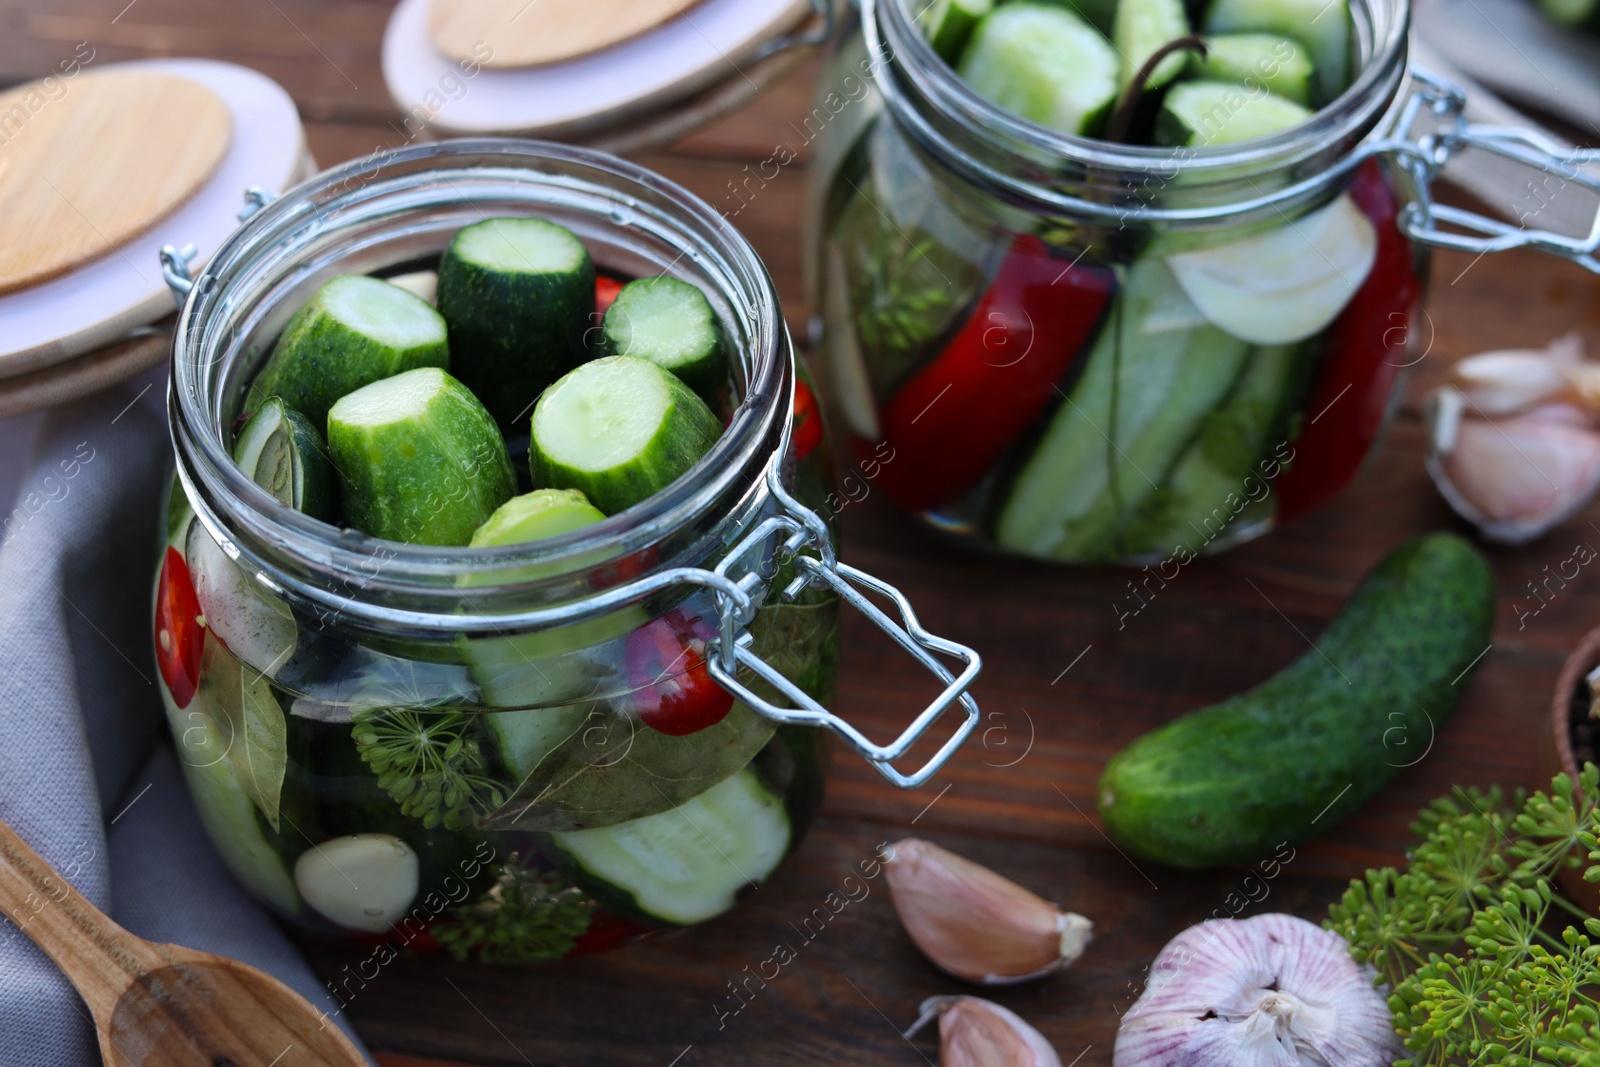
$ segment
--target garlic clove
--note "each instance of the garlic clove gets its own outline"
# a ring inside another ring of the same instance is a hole
[[[1428,458],[1428,469],[1441,493],[1457,512],[1480,528],[1487,538],[1516,544],[1533,539],[1569,518],[1589,501],[1600,487],[1600,434],[1589,428],[1588,418],[1570,404],[1545,404],[1515,417],[1493,420],[1461,418],[1446,435],[1441,429],[1443,403],[1434,406],[1434,448]]]
[[[1167,944],[1153,963],[1145,992],[1123,1017],[1113,1051],[1113,1067],[1386,1067],[1402,1054],[1385,997],[1373,984],[1373,971],[1352,961],[1347,943],[1336,934],[1287,914],[1266,914],[1243,920],[1208,920],[1186,930]]]
[[[1569,388],[1568,369],[1542,351],[1518,350],[1483,353],[1460,360],[1453,368],[1451,384],[1464,395],[1470,410],[1483,417],[1514,413],[1541,401],[1563,395]]]
[[[986,984],[1009,984],[1038,977],[1070,964],[1080,956],[1092,935],[1092,923],[1084,917],[1065,911],[983,866],[923,840],[908,838],[894,844],[885,871],[891,897],[905,929],[918,948],[936,965],[955,977]]]
[[[1470,410],[1481,418],[1518,412],[1542,401],[1572,395],[1582,398],[1584,391],[1578,382],[1588,380],[1595,401],[1600,403],[1600,380],[1593,376],[1594,367],[1584,364],[1584,347],[1581,335],[1571,331],[1541,349],[1502,350],[1477,354],[1458,361],[1451,369],[1450,385],[1459,390]],[[1597,410],[1595,404],[1586,404],[1590,411]]]
[[[940,1067],[1060,1067],[1060,1059],[1048,1042],[1038,1031],[1014,1013],[993,1002],[969,996],[943,996],[930,998],[921,1005],[921,1016],[904,1035],[908,1040],[936,1015],[939,1019],[941,1044]]]

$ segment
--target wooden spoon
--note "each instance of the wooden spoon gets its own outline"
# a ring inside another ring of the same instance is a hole
[[[362,1067],[369,1062],[345,1035],[305,999],[278,980],[238,961],[178,946],[148,942],[124,930],[82,896],[5,823],[0,820],[0,907],[67,975],[91,1011],[105,1064],[114,1067]]]

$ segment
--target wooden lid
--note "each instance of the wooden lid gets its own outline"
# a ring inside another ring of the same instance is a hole
[[[754,62],[756,51],[812,19],[813,0],[692,0],[677,0],[677,8],[685,13],[594,52],[532,66],[493,66],[504,56],[484,38],[470,59],[449,57],[435,41],[429,25],[436,2],[489,2],[485,0],[398,0],[386,30],[381,56],[385,80],[396,105],[408,116],[407,124],[433,136],[510,133],[582,141],[627,123],[660,116],[693,95],[730,81],[754,85],[753,71],[773,61]],[[544,26],[546,8],[568,0],[521,0],[524,12],[510,11],[517,25]]]
[[[478,62],[490,68],[512,68],[536,66],[597,52],[636,36],[684,14],[696,0],[464,0],[431,0],[428,22],[433,42],[446,57],[459,61]]]
[[[212,91],[194,80],[159,71],[123,69],[85,73],[70,81],[53,78],[24,85],[0,96],[0,202],[0,293],[16,291],[62,275],[117,248],[167,215],[191,196],[216,169],[230,144],[231,120],[227,106]]]

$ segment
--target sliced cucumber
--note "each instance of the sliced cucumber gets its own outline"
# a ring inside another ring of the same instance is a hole
[[[1278,96],[1308,107],[1311,99],[1312,62],[1304,47],[1289,38],[1270,34],[1227,34],[1206,37],[1207,54],[1190,56],[1190,67],[1195,77],[1206,80],[1237,83],[1252,88],[1262,86]]]
[[[616,514],[660,491],[692,467],[717,442],[722,425],[706,404],[680,380],[653,362],[630,356],[608,356],[582,365],[551,386],[540,398],[533,413],[530,461],[535,485],[581,490],[594,505],[608,515]]]
[[[753,771],[746,769],[672,810],[605,828],[554,834],[552,839],[590,876],[627,895],[638,910],[664,923],[689,926],[730,910],[740,889],[763,882],[787,852],[793,831],[781,799],[770,791]]]
[[[158,686],[177,745],[177,752],[198,813],[210,839],[234,877],[263,900],[290,916],[303,910],[297,889],[252,796],[241,782],[228,753],[235,738],[211,714],[203,696],[196,696],[183,711],[177,708],[165,686]]]
[[[1315,72],[1314,104],[1328,104],[1345,90],[1351,77],[1351,52],[1352,22],[1347,0],[1213,0],[1204,20],[1204,31],[1211,34],[1268,33],[1291,37],[1308,48]]]
[[[514,494],[515,484],[509,457],[493,419],[467,388],[441,369],[424,367],[373,383],[340,399],[328,413],[329,445],[340,477],[346,520],[374,537],[424,544],[465,545],[483,522]]]
[[[994,0],[934,0],[919,13],[918,21],[933,50],[949,63],[954,64],[960,56],[977,24],[994,7]]]
[[[1210,321],[1235,336],[1257,344],[1282,344],[1304,340],[1325,328],[1351,300],[1371,270],[1377,254],[1377,234],[1371,222],[1347,194],[1293,222],[1226,245],[1174,254],[1167,261],[1184,290]]]
[[[289,320],[266,367],[257,377],[245,401],[245,411],[253,412],[275,395],[317,427],[324,424],[329,409],[339,397],[370,383],[420,366],[449,367],[449,350],[445,322],[437,312],[419,297],[389,282],[362,275],[345,275],[330,280]]]
[[[336,521],[338,515],[337,482],[321,433],[309,420],[276,397],[271,397],[260,405],[241,430],[235,445],[234,458],[245,474],[288,507],[327,522]]]
[[[1297,125],[1309,118],[1311,113],[1305,107],[1259,88],[1253,91],[1241,85],[1222,81],[1193,81],[1174,86],[1166,96],[1157,125],[1156,137],[1159,143],[1176,146],[1222,146],[1269,136]]]
[[[997,523],[996,536],[1004,546],[1029,555],[1066,560],[1091,560],[1119,555],[1124,549],[1114,540],[1118,525],[1153,492],[1187,446],[1207,413],[1228,393],[1244,365],[1250,346],[1207,324],[1192,325],[1193,316],[1174,311],[1187,301],[1160,257],[1147,256],[1132,266],[1118,305],[1091,352],[1082,378],[1016,479]]]
[[[1117,7],[1113,35],[1113,42],[1122,59],[1121,87],[1126,90],[1151,56],[1166,44],[1191,32],[1182,0],[1120,0]],[[1183,54],[1172,54],[1161,61],[1145,83],[1146,88],[1154,89],[1164,85],[1183,72],[1186,60]]]
[[[696,285],[668,275],[634,280],[623,287],[606,312],[602,324],[606,352],[647,359],[674,374],[710,404],[727,384],[728,364],[721,327],[707,297]]]
[[[603,520],[606,516],[591,504],[581,491],[573,489],[542,489],[514,497],[499,508],[475,531],[470,541],[472,547],[501,546],[538,540],[563,534],[592,525]]]
[[[1224,403],[1205,417],[1200,433],[1147,508],[1123,539],[1131,553],[1170,552],[1184,545],[1197,554],[1241,516],[1252,512],[1267,496],[1270,474],[1258,466],[1273,452],[1274,436],[1287,433],[1288,413],[1301,385],[1302,348],[1293,344],[1257,347],[1238,383]]]
[[[437,285],[438,308],[449,326],[453,371],[482,401],[505,433],[511,434],[546,387],[587,356],[583,339],[595,301],[595,269],[586,246],[571,232],[555,223],[535,218],[493,218],[465,227],[457,233],[442,258]]]
[[[466,640],[458,643],[488,706],[518,710],[499,711],[486,717],[502,762],[520,780],[526,778],[543,758],[581,729],[595,707],[592,701],[573,702],[592,692],[595,684],[590,654],[627,633],[649,618],[640,606],[633,606],[604,617],[550,631]],[[474,533],[471,543],[475,548],[515,544],[563,534],[598,522],[606,517],[577,490],[540,489],[511,499]],[[533,579],[546,571],[533,565],[515,577],[496,576],[496,581]],[[464,576],[462,586],[483,584]]]
[[[1065,7],[1077,14],[1109,39],[1114,31],[1117,0],[1040,0],[1038,1]]]
[[[1080,17],[1064,8],[1031,3],[1009,3],[996,9],[981,21],[960,63],[958,72],[974,91],[1026,119],[1068,134],[1092,135],[1100,129],[1117,96],[1121,65],[1116,52],[1102,35]]]

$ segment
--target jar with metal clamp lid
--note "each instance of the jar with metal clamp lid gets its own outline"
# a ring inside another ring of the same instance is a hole
[[[257,208],[194,279],[170,248],[165,268],[181,304],[169,401],[177,465],[156,592],[154,635],[169,718],[204,824],[235,875],[285,917],[310,928],[503,963],[554,959],[713,918],[773,873],[818,809],[830,731],[901,787],[925,782],[974,729],[979,711],[966,690],[980,667],[974,651],[926,633],[895,589],[838,561],[829,521],[818,514],[832,475],[819,415],[795,360],[771,281],[750,246],[706,205],[678,187],[610,155],[533,141],[479,140],[423,145],[339,167]],[[387,541],[318,521],[282,505],[232,462],[229,444],[245,392],[292,312],[332,275],[414,272],[434,262],[459,227],[488,215],[545,217],[578,234],[602,269],[615,275],[676,274],[707,293],[728,339],[736,404],[723,436],[688,474],[646,501],[582,530],[503,548],[436,547]],[[934,674],[940,693],[895,740],[878,745],[831,711],[841,605],[859,608]],[[938,720],[943,740],[920,767],[894,766]]]
[[[1251,8],[1255,18],[1302,12],[1318,63],[1352,71],[1306,93],[1315,111],[1266,90],[1282,72],[1270,55],[1235,83],[1197,80],[1141,97],[1123,91],[1123,119],[1154,101],[1166,123],[1182,88],[1212,94],[1183,121],[1137,145],[1092,115],[1075,134],[1032,122],[978,92],[928,40],[919,14],[961,7],[902,0],[862,0],[859,23],[824,73],[813,113],[808,288],[818,308],[819,362],[847,448],[862,457],[893,453],[874,484],[899,506],[960,543],[1056,562],[1137,562],[1174,568],[1252,538],[1332,500],[1355,476],[1390,418],[1404,373],[1422,354],[1417,325],[1432,246],[1479,252],[1524,246],[1542,248],[1595,271],[1600,228],[1573,238],[1435,203],[1428,186],[1460,151],[1492,154],[1593,192],[1600,182],[1583,168],[1597,153],[1564,151],[1531,131],[1466,123],[1461,92],[1409,66],[1407,0],[1372,0]],[[1298,116],[1261,133],[1218,135],[1261,98]],[[1103,39],[1106,57],[1114,90],[1116,55]],[[993,79],[1024,78],[992,62]]]

